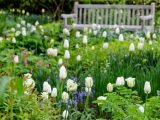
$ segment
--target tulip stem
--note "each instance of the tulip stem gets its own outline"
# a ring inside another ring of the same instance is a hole
[[[85,109],[87,109],[88,105],[89,97],[89,93],[88,91],[85,103]]]
[[[148,96],[148,92],[146,95],[145,107],[145,111],[144,112],[146,115],[146,111],[145,113],[146,109],[147,105],[146,107]]]

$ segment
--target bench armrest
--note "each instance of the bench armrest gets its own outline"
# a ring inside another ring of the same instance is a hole
[[[65,19],[66,18],[77,18],[77,15],[75,14],[62,14],[61,17]]]
[[[149,15],[145,16],[140,16],[140,19],[143,20],[149,20],[154,18],[154,16],[152,15]]]
[[[67,27],[68,26],[67,21],[68,18],[72,18],[74,21],[75,23],[77,19],[77,15],[75,14],[62,14],[61,16],[64,20],[64,27]]]

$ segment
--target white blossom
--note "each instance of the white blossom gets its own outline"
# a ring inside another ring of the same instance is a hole
[[[65,103],[66,102],[69,100],[69,94],[67,92],[63,92],[62,95],[62,99]]]
[[[57,88],[53,88],[51,93],[51,97],[55,97],[53,98],[57,97]]]
[[[61,80],[66,78],[67,76],[67,72],[65,66],[61,66],[59,72],[59,77]]]
[[[134,43],[131,43],[129,47],[129,51],[135,51],[135,48]]]
[[[85,80],[85,85],[87,88],[91,88],[93,85],[93,81],[92,77],[86,77]]]
[[[112,92],[113,90],[113,85],[110,83],[108,83],[107,86],[107,90],[108,92]]]
[[[125,84],[124,77],[117,77],[116,84],[116,86],[123,86]]]
[[[70,59],[70,52],[67,50],[65,50],[64,57],[66,59]]]
[[[151,93],[151,89],[150,82],[148,81],[146,81],[144,87],[144,92],[147,94]]]
[[[65,119],[69,118],[68,117],[68,111],[66,110],[64,110],[62,114],[62,117]]]
[[[135,86],[135,78],[130,77],[124,80],[128,81],[127,82],[128,87],[132,88],[133,87]]]

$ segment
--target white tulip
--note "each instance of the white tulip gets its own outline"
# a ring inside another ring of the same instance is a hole
[[[107,86],[107,90],[108,92],[112,92],[113,90],[113,85],[110,83],[108,83]]]
[[[46,92],[42,92],[41,96],[43,99],[44,100],[48,100],[48,93]]]
[[[101,25],[97,25],[97,29],[100,30],[101,29]]]
[[[147,94],[151,93],[151,89],[150,82],[148,81],[146,81],[144,87],[144,92]]]
[[[139,107],[140,108],[138,108],[141,113],[144,113],[144,108],[141,104]]]
[[[119,37],[119,41],[124,41],[124,39],[123,34],[120,34]]]
[[[47,55],[50,56],[57,56],[58,52],[58,50],[57,49],[49,48],[47,50]]]
[[[96,99],[98,100],[105,101],[107,98],[103,96],[100,96]]]
[[[65,119],[69,118],[68,117],[68,111],[66,110],[64,110],[62,114],[62,117]]]
[[[58,65],[62,65],[63,64],[63,60],[60,58],[58,62]]]
[[[24,25],[26,24],[26,21],[25,20],[21,20],[21,24]]]
[[[85,34],[83,37],[83,41],[82,42],[83,44],[87,44],[88,40],[87,41],[87,36]]]
[[[29,23],[27,23],[27,27],[30,28],[31,26],[31,24]]]
[[[76,47],[77,50],[79,47],[79,45],[77,43],[75,47]]]
[[[57,88],[53,88],[51,93],[51,97],[55,97],[53,98],[57,97]]]
[[[108,42],[104,42],[106,43],[103,43],[103,48],[106,49],[110,46],[109,45]]]
[[[120,33],[120,29],[118,28],[117,27],[115,31],[117,35],[118,34]]]
[[[29,12],[26,12],[26,15],[29,16]]]
[[[86,26],[83,31],[86,33],[87,31],[88,33],[88,28]]]
[[[150,39],[150,31],[147,31],[146,36],[147,39]]]
[[[94,30],[93,33],[93,35],[97,35],[97,30]]]
[[[14,55],[14,63],[19,63],[19,59],[18,55]]]
[[[12,27],[11,30],[13,32],[17,31],[15,29],[15,28]]]
[[[63,47],[67,49],[69,48],[69,42],[66,38],[64,41],[64,43]]]
[[[150,39],[149,44],[150,45],[152,45],[152,41]]]
[[[67,72],[65,66],[61,66],[60,69],[59,73],[59,77],[61,80],[66,78],[67,76]]]
[[[96,48],[93,46],[90,48],[93,50]]]
[[[78,38],[82,35],[80,35],[80,31],[76,31],[76,38]]]
[[[26,34],[26,30],[23,30],[22,33],[23,36],[26,36],[27,32]]]
[[[25,10],[22,10],[22,14],[25,14]]]
[[[107,36],[107,32],[105,31],[103,31],[102,36],[104,38],[108,37]]]
[[[152,35],[153,39],[156,39],[157,37],[155,33]]]
[[[44,92],[51,93],[51,88],[50,84],[46,81],[44,81],[43,86],[43,90]]]
[[[20,31],[16,31],[15,34],[15,36],[18,36],[22,33]]]
[[[81,61],[81,56],[79,54],[76,58],[77,61]]]
[[[70,59],[70,52],[67,50],[65,50],[64,57],[66,59]]]
[[[70,36],[70,33],[68,29],[66,28],[63,29],[63,34],[69,36]]]
[[[124,80],[128,81],[127,82],[128,87],[132,88],[133,87],[135,86],[135,78],[130,77]]]
[[[62,99],[65,103],[66,102],[69,100],[69,94],[67,92],[63,92],[62,95]]]
[[[135,51],[135,48],[134,43],[131,43],[129,47],[129,51],[133,51],[131,52]]]
[[[77,89],[77,83],[70,79],[68,79],[67,82],[67,91],[72,92],[76,91]]]
[[[12,43],[16,43],[16,40],[14,36],[12,39]]]
[[[123,86],[125,84],[124,77],[117,77],[116,84],[118,86]]]
[[[36,30],[36,28],[33,24],[31,27],[31,32],[37,31]]]
[[[4,37],[0,37],[0,42],[2,42],[3,38]]]
[[[140,37],[139,40],[139,42],[144,43],[145,39],[146,38]]]
[[[93,33],[92,32],[92,29],[89,29],[89,34]]]
[[[141,50],[143,49],[144,45],[144,43],[139,42],[138,45],[138,49]]]
[[[93,81],[92,77],[86,77],[85,80],[85,85],[87,88],[91,88],[93,85]]]
[[[16,27],[19,28],[22,26],[19,24],[17,24]]]
[[[39,24],[39,22],[37,20],[35,23],[35,26],[38,26]]]

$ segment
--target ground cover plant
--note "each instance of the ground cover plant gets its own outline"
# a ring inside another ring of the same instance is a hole
[[[69,119],[86,120],[95,119],[99,120],[103,119],[124,120],[156,120],[160,119],[160,37],[160,32],[157,28],[154,33],[138,31],[128,31],[115,25],[115,29],[105,29],[101,26],[93,23],[92,28],[85,28],[82,30],[78,30],[73,26],[70,30],[63,27],[62,22],[51,22],[51,19],[44,15],[37,16],[35,15],[16,15],[11,12],[7,12],[1,11],[0,36],[0,119],[34,119],[39,120],[43,119],[47,120],[60,119]]]

